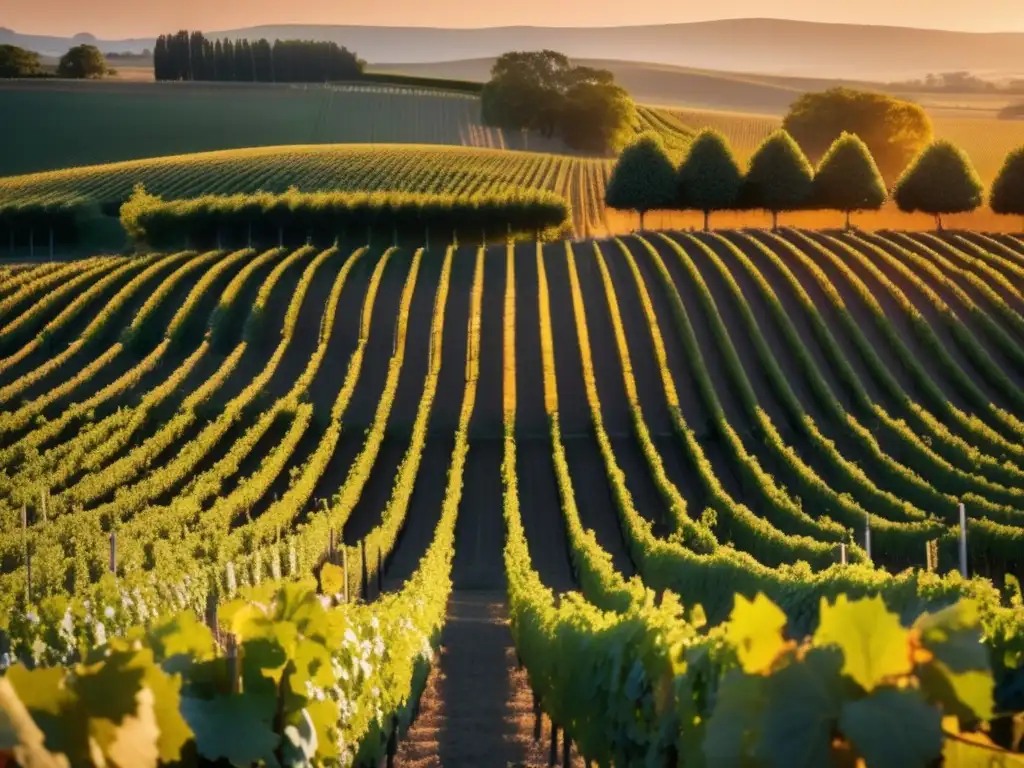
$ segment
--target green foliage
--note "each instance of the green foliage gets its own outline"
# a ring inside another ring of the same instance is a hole
[[[569,146],[600,153],[615,152],[620,148],[635,120],[636,108],[627,92],[616,84],[610,71],[583,66],[573,66],[566,55],[551,50],[505,53],[497,59],[491,70],[491,79],[485,84],[481,96],[483,121],[504,128],[536,131],[547,138],[559,133]]]
[[[883,179],[866,144],[857,136],[844,132],[832,145],[821,160],[814,178],[812,197],[815,207],[847,212],[880,209],[886,200],[887,193]]]
[[[682,209],[703,211],[705,215],[705,229],[708,229],[708,214],[713,211],[729,209],[735,206],[743,181],[742,173],[724,135],[714,129],[706,129],[695,137],[688,153],[679,170]]]
[[[948,141],[936,141],[925,149],[906,170],[896,183],[893,193],[893,197],[901,211],[908,212],[918,211],[934,215],[941,229],[941,214],[972,212],[982,204],[983,185],[965,152]]]
[[[676,207],[678,200],[676,172],[659,137],[651,131],[638,137],[623,150],[613,169],[605,191],[605,202],[609,207],[622,210],[635,210],[641,214],[641,229],[643,225],[643,215],[646,211],[671,209]]]
[[[783,122],[783,128],[789,132],[813,161],[817,162],[843,133],[851,133],[860,137],[866,144],[886,179],[894,180],[917,153],[933,139],[931,119],[919,105],[883,94],[840,87],[821,92],[804,94],[791,107]]]
[[[1005,160],[991,188],[989,202],[991,209],[997,213],[1024,216],[1024,147],[1020,147],[1009,154]]]
[[[813,170],[800,148],[785,130],[779,130],[767,138],[752,156],[740,195],[742,206],[752,208],[758,208],[772,212],[774,222],[779,212],[800,210],[809,202],[813,185]]]
[[[0,78],[21,78],[39,76],[43,71],[41,67],[39,54],[13,45],[0,45]]]
[[[620,152],[631,135],[631,127],[636,119],[636,105],[624,89],[612,83],[580,82],[567,91],[560,121],[562,137],[570,147],[599,154]]]
[[[516,188],[488,194],[452,195],[380,191],[360,193],[330,192],[303,193],[294,188],[283,194],[258,193],[251,195],[206,196],[192,199],[165,201],[146,192],[142,185],[137,185],[132,196],[121,208],[121,222],[127,234],[136,242],[158,247],[179,244],[183,240],[215,247],[225,238],[249,242],[278,244],[287,233],[289,239],[332,241],[342,232],[364,233],[374,230],[421,241],[426,227],[447,234],[479,237],[481,232],[497,237],[541,233],[548,235],[565,230],[572,219],[568,201],[548,191]]]
[[[97,47],[87,44],[82,44],[72,48],[60,58],[57,70],[58,77],[77,79],[94,79],[101,78],[108,73],[108,67],[103,55]]]
[[[967,599],[935,614],[923,614],[910,629],[876,597],[851,600],[841,594],[833,604],[822,599],[821,623],[813,638],[783,643],[777,618],[768,616],[774,606],[760,594],[752,603],[738,599],[724,633],[742,666],[726,671],[719,686],[703,749],[709,764],[746,764],[809,767],[863,759],[869,766],[928,766],[942,755],[945,741],[967,727],[991,718],[992,675],[984,653],[971,653],[982,646],[977,607]],[[939,657],[958,657],[961,673],[977,681],[977,690],[959,693],[948,686],[949,670]],[[764,651],[750,664],[749,643],[756,642]],[[987,742],[993,758],[1001,753],[979,732],[979,743]]]

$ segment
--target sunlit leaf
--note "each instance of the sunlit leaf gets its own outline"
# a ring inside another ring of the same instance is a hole
[[[834,645],[842,649],[844,660],[843,672],[869,692],[887,678],[909,673],[912,669],[909,645],[909,631],[900,624],[898,616],[888,610],[880,595],[851,602],[843,595],[839,595],[833,606],[822,598],[820,623],[814,637],[814,643],[819,646]]]
[[[784,612],[762,593],[758,593],[753,601],[749,601],[741,594],[736,594],[734,607],[727,628],[727,640],[735,646],[741,665],[746,672],[753,674],[761,673],[768,669],[785,645],[782,631],[787,622]]]

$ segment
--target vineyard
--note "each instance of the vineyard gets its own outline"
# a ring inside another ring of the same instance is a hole
[[[262,658],[266,618],[303,628],[318,647],[280,645],[294,661],[295,723],[314,725],[295,745],[319,744],[329,758],[370,764],[388,753],[405,765],[539,763],[561,738],[565,763],[738,762],[751,701],[784,701],[791,742],[771,741],[769,763],[809,766],[833,748],[832,734],[799,730],[821,713],[800,675],[822,675],[838,645],[860,693],[847,692],[835,727],[860,755],[879,755],[866,726],[886,718],[936,738],[886,757],[907,766],[992,748],[985,735],[962,740],[924,697],[964,725],[1023,708],[1024,605],[1013,585],[1024,567],[1024,239],[1006,235],[811,232],[790,230],[651,233],[599,240],[417,250],[340,241],[335,247],[109,256],[0,269],[0,609],[5,657],[61,665],[137,625],[157,622],[146,663],[189,649],[180,715],[205,757],[247,763],[282,756],[265,742],[275,717],[218,709],[207,690],[215,654],[207,629],[166,619],[185,609],[206,624],[233,627],[246,665]],[[46,174],[1,183],[7,193],[116,198],[137,182],[176,197],[217,173],[217,192],[284,188],[300,177],[316,188],[397,184],[409,191],[497,189],[528,171],[534,186],[570,196],[581,239],[600,228],[605,166],[597,161],[454,148],[301,148],[231,152]],[[876,666],[855,672],[848,612],[871,607],[893,625],[871,642]],[[56,683],[18,666],[0,693]],[[966,631],[985,638],[986,658],[944,646]],[[203,721],[245,724],[248,744],[200,727]],[[332,606],[302,602],[311,578]],[[783,629],[814,642],[798,652],[783,642]],[[508,611],[513,638],[485,629]],[[715,680],[737,658],[746,677]],[[158,744],[162,761],[178,755],[169,735]],[[784,728],[767,709],[763,736]]]

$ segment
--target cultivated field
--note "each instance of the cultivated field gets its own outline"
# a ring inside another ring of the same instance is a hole
[[[178,154],[273,145],[355,143],[415,143],[566,152],[563,143],[482,126],[478,98],[453,92],[374,85],[324,86],[215,83],[167,83],[0,81],[0,109],[20,117],[5,129],[6,151],[0,161],[0,176]],[[73,121],[75,132],[65,130]]]
[[[510,679],[526,686],[510,654],[457,653],[461,621],[497,621],[507,588],[510,612],[550,610],[521,581],[531,569],[555,593],[576,588],[604,610],[624,610],[639,588],[676,591],[687,606],[700,603],[713,623],[727,618],[736,590],[762,590],[786,610],[795,628],[813,623],[821,594],[881,592],[894,610],[917,611],[961,593],[974,595],[988,611],[998,601],[984,583],[922,574],[929,542],[936,541],[941,574],[957,567],[958,501],[967,504],[970,572],[998,579],[1021,572],[1024,514],[1024,240],[975,234],[855,236],[788,230],[781,233],[655,234],[600,241],[425,252],[361,247],[106,257],[0,272],[0,530],[2,615],[12,617],[28,592],[25,551],[32,552],[31,595],[92,595],[111,558],[110,531],[116,531],[115,573],[125,595],[136,586],[150,610],[201,604],[208,584],[308,576],[344,548],[353,595],[363,590],[372,607],[394,590],[420,589],[425,567],[439,585],[447,567],[424,555],[454,546],[452,585],[484,596],[456,607],[441,675],[477,674],[494,686],[459,726],[479,734],[462,758],[477,763],[531,759],[528,716],[501,723]],[[435,680],[403,749],[411,762],[468,741],[447,727],[459,695]],[[514,549],[521,529],[529,553]]]

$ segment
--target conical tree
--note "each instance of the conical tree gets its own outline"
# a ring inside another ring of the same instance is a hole
[[[680,167],[678,176],[681,207],[685,210],[696,210],[704,213],[704,231],[709,230],[709,218],[712,211],[729,209],[735,207],[743,181],[743,176],[725,137],[720,132],[706,128],[695,137],[686,158]]]
[[[741,192],[741,202],[744,207],[763,209],[772,213],[773,229],[777,229],[778,214],[783,211],[801,210],[809,203],[813,184],[813,169],[801,149],[786,131],[778,130],[768,137],[754,153]]]
[[[605,193],[605,202],[608,207],[619,210],[633,210],[638,212],[640,217],[640,230],[644,228],[644,216],[647,211],[672,209],[678,206],[676,171],[659,137],[653,133],[643,133],[623,149],[612,171]]]
[[[886,199],[887,193],[882,176],[866,144],[856,135],[844,132],[835,141],[823,157],[814,178],[812,197],[815,207],[843,211],[846,215],[846,228],[850,229],[850,216],[853,211],[880,210]]]
[[[990,206],[995,213],[1001,214],[1016,215],[1024,217],[1024,147],[1020,147],[1009,154],[1006,159],[993,184],[990,194]]]
[[[932,143],[914,160],[901,176],[894,187],[893,196],[900,210],[906,212],[921,212],[933,215],[936,221],[937,229],[942,230],[942,214],[970,212],[978,208],[983,201],[983,185],[967,154],[950,142],[941,140]]]

